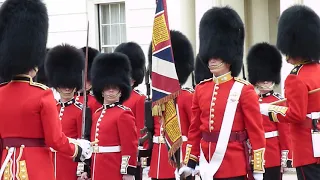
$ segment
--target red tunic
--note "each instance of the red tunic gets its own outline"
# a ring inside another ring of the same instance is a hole
[[[56,103],[53,96],[52,90],[41,84],[33,82],[31,77],[27,76],[16,77],[16,78],[6,85],[2,85],[0,88],[0,116],[2,117],[0,121],[0,137],[3,138],[15,137],[24,138],[44,138],[47,147],[34,147],[16,148],[16,155],[11,164],[12,170],[8,169],[8,173],[4,173],[4,178],[10,178],[14,172],[21,179],[24,174],[29,180],[54,180],[54,169],[52,161],[52,154],[49,147],[51,147],[72,157],[75,153],[75,146],[70,144],[64,133],[62,133],[62,129],[56,108]],[[3,149],[1,163],[2,164],[7,154],[7,150]],[[18,160],[20,166],[16,165]],[[14,164],[16,168],[12,168]]]
[[[59,118],[61,122],[62,126],[62,130],[65,134],[67,136],[74,139],[81,138],[82,116],[82,104],[78,102],[74,101],[76,100],[74,99],[71,100],[64,103],[61,102],[57,103],[57,107],[59,114]],[[53,154],[54,158],[54,163],[56,163],[55,168],[56,166],[56,179],[59,180],[76,180],[77,178],[76,174],[77,166],[78,163],[73,161],[71,158],[61,153],[58,152]]]
[[[200,154],[200,146],[201,146],[205,157],[208,163],[215,151],[216,146],[216,142],[207,142],[202,139],[202,132],[209,133],[214,132],[219,133],[221,130],[222,121],[230,91],[236,80],[245,84],[242,90],[236,111],[232,128],[232,132],[246,131],[254,151],[265,148],[265,140],[261,114],[259,106],[258,97],[252,85],[245,81],[237,78],[234,78],[228,73],[218,77],[214,81],[212,78],[201,82],[196,87],[192,103],[192,119],[190,129],[188,135],[188,144],[192,145],[191,149],[190,158],[187,165],[194,168]],[[225,154],[224,158],[220,167],[214,176],[214,178],[227,178],[241,176],[245,176],[247,173],[246,165],[247,160],[245,156],[245,150],[242,143],[236,141],[234,142],[229,142]],[[216,88],[214,88],[215,84],[215,81],[218,82]],[[210,111],[214,112],[210,118]]]
[[[146,96],[145,96],[137,90],[134,89],[131,93],[130,98],[123,103],[123,105],[129,108],[130,108],[134,115],[136,123],[138,136],[140,139],[143,135],[145,135],[140,133],[140,130],[144,128],[144,109]]]
[[[169,164],[168,154],[168,150],[165,143],[154,143],[153,145],[151,161],[149,175],[152,178],[162,179],[169,178],[174,178],[175,176],[174,174],[175,168]],[[180,95],[177,98],[177,102],[179,109],[179,114],[182,136],[187,137],[191,119],[191,109],[193,93],[193,89],[183,88]],[[155,132],[154,136],[159,136],[164,133],[162,133],[161,126],[159,121],[159,117],[154,117],[154,128]],[[182,153],[181,161],[183,160],[185,155],[186,143],[186,139],[181,147]]]
[[[290,146],[290,140],[289,135],[290,137],[289,124],[287,123],[279,123],[271,122],[267,116],[263,116],[263,124],[265,132],[272,132],[276,131],[278,132],[278,136],[269,138],[266,138],[266,142],[265,161],[265,167],[267,168],[271,167],[280,166],[281,164],[281,151],[286,150],[291,154],[290,151],[291,151]],[[259,98],[260,103],[269,103],[282,99],[281,95],[272,91],[273,92],[265,93],[267,94],[260,95],[260,100]],[[290,156],[289,159],[291,159]]]
[[[103,105],[99,103],[95,98],[91,91],[87,91],[88,99],[87,98],[88,103],[88,107],[90,107],[90,109],[92,113],[92,114]],[[82,103],[83,105],[83,93],[77,92],[76,96],[75,94],[75,99],[76,101]]]
[[[120,146],[120,152],[115,152],[95,153],[92,156],[92,174],[92,179],[99,180],[111,179],[114,180],[122,180],[122,174],[129,174],[134,175],[137,162],[137,155],[138,139],[136,130],[135,121],[133,114],[130,109],[124,106],[120,105],[110,104],[112,105],[104,105],[103,108],[98,109],[93,116],[93,123],[91,133],[91,141],[99,140],[98,145],[93,149],[97,152],[97,146],[110,148],[111,147]]]
[[[320,64],[312,63],[308,64],[304,64],[296,65],[288,76],[285,81],[285,96],[287,99],[286,103],[288,108],[279,108],[280,111],[274,110],[270,112],[272,117],[271,119],[276,122],[277,121],[288,123],[290,123],[290,128],[292,140],[293,162],[293,166],[296,167],[315,163],[320,162],[318,158],[313,158],[313,149],[312,145],[311,132],[312,122],[310,118],[307,118],[307,114],[309,114],[312,112],[320,112],[320,93],[318,92],[312,94],[308,94],[309,91],[316,89],[320,87],[320,76],[317,75],[320,73]],[[318,127],[319,130],[319,124]]]

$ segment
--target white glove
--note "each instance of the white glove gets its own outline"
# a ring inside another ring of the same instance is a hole
[[[200,175],[200,166],[197,165],[195,168],[194,175]]]
[[[124,175],[123,175],[122,179],[125,180],[135,180],[135,176],[127,174],[126,174]]]
[[[287,163],[288,159],[289,150],[282,150],[281,153],[281,165],[283,168],[287,167]]]
[[[80,160],[83,161],[86,159],[87,159],[91,158],[93,151],[93,149],[91,145],[91,142],[87,140],[83,139],[77,139],[76,141],[79,146],[80,146],[82,150],[82,154],[81,155]]]
[[[268,116],[268,114],[269,110],[268,110],[270,106],[270,104],[265,103],[261,103],[263,104],[260,104],[260,111],[262,115]]]
[[[175,175],[175,180],[180,180],[180,175],[177,168],[176,169],[174,173]]]
[[[263,173],[253,173],[254,180],[263,180]]]
[[[143,168],[143,173],[144,175],[148,175],[149,174],[150,166],[146,166],[148,167]]]
[[[184,166],[180,168],[179,171],[179,178],[182,174],[184,178],[185,178],[191,175],[194,176],[195,174],[195,169],[193,169],[187,166]]]

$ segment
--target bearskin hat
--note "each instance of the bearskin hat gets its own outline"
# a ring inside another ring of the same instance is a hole
[[[46,76],[44,67],[45,57],[41,62],[38,67],[38,71],[36,75],[35,80],[36,82],[44,84],[48,86],[48,80]],[[47,54],[50,49],[48,48],[47,48],[46,50]]]
[[[200,22],[199,31],[199,40],[200,44],[199,53],[200,58],[203,60],[204,64],[208,64],[208,61],[213,58],[220,58],[226,63],[231,64],[231,72],[232,76],[238,76],[241,71],[243,64],[244,37],[244,25],[240,17],[237,12],[229,7],[213,7],[204,14]]]
[[[145,73],[146,68],[145,65],[145,56],[143,51],[139,45],[137,43],[133,42],[126,42],[128,43],[123,43],[118,46],[117,47],[114,51],[115,52],[119,52],[124,54],[127,55],[130,61],[132,69],[132,73],[131,76],[135,81],[133,87],[135,87],[142,83]]]
[[[55,88],[61,87],[70,88],[76,88],[77,90],[81,89],[82,85],[82,74],[84,67],[84,61],[85,59],[83,54],[80,50],[73,46],[66,44],[62,44],[64,45],[59,45],[52,48],[48,53],[46,57],[45,64],[45,69],[46,75],[48,79],[49,85]]]
[[[130,97],[131,91],[131,82],[130,78],[131,68],[130,62],[128,57],[124,54],[115,52],[116,53],[102,53],[96,57],[93,63],[91,73],[91,81],[92,85],[93,93],[98,102],[102,103],[103,105],[104,99],[102,96],[102,92],[107,85],[118,85],[121,91],[120,104],[126,100]]]
[[[206,79],[212,78],[213,76],[213,75],[210,71],[207,64],[203,64],[205,63],[200,59],[199,55],[197,55],[195,65],[195,78],[196,84],[198,84],[202,81]]]
[[[299,57],[306,61],[314,61],[318,62],[320,58],[320,20],[318,14],[310,8],[306,6],[302,5],[294,5],[283,12],[280,17],[278,25],[277,46],[280,51],[284,54],[290,57],[294,58]]]
[[[194,55],[191,43],[190,42],[185,35],[178,31],[172,30],[170,30],[171,42],[174,59],[175,66],[180,85],[184,85],[187,80],[190,74],[194,69]],[[150,44],[149,49],[148,55],[148,59],[149,63],[148,68],[152,68],[152,44]]]
[[[282,57],[279,51],[274,46],[264,42],[262,43],[258,43],[251,47],[247,56],[247,60],[248,74],[249,82],[254,85],[258,82],[261,81],[271,81],[275,83],[275,84],[279,84],[281,80]]]
[[[48,29],[48,17],[47,8],[41,0],[6,0],[2,5],[0,9],[0,76],[6,79],[19,74],[24,74],[36,67],[39,66],[40,62],[45,58]]]
[[[90,47],[88,47],[88,60],[87,79],[89,81],[91,81],[90,74],[93,61],[96,56],[100,53],[97,49]],[[81,49],[83,52],[85,57],[86,55],[86,47],[82,47]]]

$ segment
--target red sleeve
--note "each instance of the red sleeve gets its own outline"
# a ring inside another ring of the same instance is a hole
[[[44,136],[46,145],[69,156],[71,156],[75,157],[77,154],[77,149],[74,144],[70,144],[68,139],[62,131],[61,123],[58,117],[55,100],[53,96],[53,94],[51,90],[46,90],[46,91],[42,97],[40,102],[41,108],[40,116],[41,116],[42,123]]]
[[[243,112],[245,117],[244,119],[245,127],[247,131],[252,148],[254,150],[265,148],[266,144],[264,134],[263,120],[260,111],[260,107],[258,99],[258,96],[254,90],[253,86],[251,85],[247,85],[243,87],[242,93],[240,99],[241,108]]]
[[[144,105],[146,96],[145,98],[145,96],[140,96],[138,102],[137,100],[136,105],[135,112],[136,110],[135,114],[134,112],[137,124],[137,129],[138,137],[142,136],[140,134],[140,130],[144,128],[144,118],[145,114],[144,113],[145,109]]]
[[[277,123],[277,124],[279,135],[280,146],[281,150],[290,150],[290,144],[289,137],[290,133],[289,128],[289,124],[287,123]]]
[[[277,111],[277,106],[271,106],[271,109],[269,109],[270,113],[269,118],[275,122],[279,122],[278,121],[285,123],[302,123],[305,121],[307,113],[308,95],[308,89],[307,87],[300,78],[296,75],[289,75],[285,81],[285,96],[287,99],[287,108],[280,108],[280,111]]]
[[[122,160],[120,172],[122,174],[126,174],[135,175],[135,169],[137,165],[138,140],[136,127],[135,124],[135,119],[131,110],[124,110],[121,114],[117,123],[120,140],[121,148]]]
[[[200,128],[201,122],[200,118],[201,112],[199,105],[198,98],[199,88],[197,85],[193,96],[191,110],[192,114],[191,115],[191,123],[189,128],[188,137],[188,141],[186,151],[185,159],[184,163],[188,164],[189,167],[194,168],[195,168],[196,163],[198,162],[198,158],[200,155],[200,141],[202,137],[201,134]]]
[[[244,116],[244,122],[247,133],[252,147],[253,155],[253,171],[259,173],[263,173],[265,172],[264,165],[264,156],[266,144],[265,136],[264,135],[265,133],[263,125],[263,120],[262,116],[260,112],[260,107],[258,99],[258,96],[255,91],[252,85],[247,85],[243,87],[242,93],[240,97],[240,103]]]
[[[81,135],[82,131],[82,110],[81,110],[77,118],[77,132],[78,136],[76,137],[81,138],[82,133]]]
[[[191,120],[192,112],[192,107],[191,109],[192,105],[193,93],[188,93],[188,94],[185,99],[184,106],[183,110],[184,109],[183,113],[184,111],[185,115],[185,116],[187,120],[186,123],[187,121],[190,129]]]

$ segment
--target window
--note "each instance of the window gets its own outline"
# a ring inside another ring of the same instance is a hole
[[[101,4],[98,6],[99,10],[99,29],[100,39],[99,37],[100,42],[101,52],[113,52],[116,47],[121,43],[126,41],[126,29],[125,8],[125,4],[126,3],[123,2],[119,3]]]

